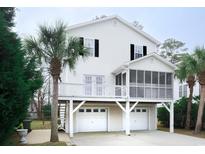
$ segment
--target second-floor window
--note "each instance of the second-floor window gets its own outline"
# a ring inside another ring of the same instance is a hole
[[[135,59],[139,58],[143,56],[143,46],[135,45]]]
[[[80,42],[81,40],[82,45],[84,45],[84,47],[88,49],[89,53],[90,56],[93,57],[99,57],[99,40],[97,39],[90,38],[86,38],[80,37]]]
[[[133,60],[147,55],[147,46],[132,44],[130,44],[130,60]]]
[[[95,45],[95,40],[94,39],[86,38],[84,40],[84,47],[88,49],[90,56],[94,57]]]

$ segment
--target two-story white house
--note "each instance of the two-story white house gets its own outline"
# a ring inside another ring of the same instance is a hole
[[[170,113],[170,132],[173,132],[173,85],[173,75],[175,66],[158,55],[157,53],[160,42],[148,34],[118,16],[111,16],[86,22],[69,27],[70,36],[75,36],[80,38],[85,47],[89,49],[90,55],[87,59],[80,59],[76,66],[75,71],[70,72],[68,66],[64,69],[61,77],[62,81],[59,85],[59,105],[60,111],[59,115],[67,133],[72,137],[74,133],[82,132],[103,131],[107,132],[112,131],[125,131],[127,135],[130,135],[130,131],[139,130],[153,130],[157,129],[157,104],[163,104]]]

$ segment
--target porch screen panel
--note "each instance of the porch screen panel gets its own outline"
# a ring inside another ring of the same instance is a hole
[[[151,84],[151,71],[145,71],[145,84],[146,86],[150,86]]]
[[[144,87],[137,87],[137,97],[142,98],[144,97]]]
[[[133,86],[134,87],[130,87],[130,97],[136,97],[137,95],[137,88]]]
[[[136,83],[136,70],[130,70],[130,83]]]
[[[145,98],[151,98],[151,71],[145,71]]]
[[[165,73],[164,72],[160,72],[160,76],[159,81],[160,83],[160,87],[165,87]]]
[[[166,73],[166,89],[167,87],[166,92],[166,97],[168,98],[172,98],[173,96],[172,82],[172,73]]]
[[[136,82],[136,70],[130,70],[130,97],[137,97],[137,93]]]
[[[137,97],[143,98],[144,96],[144,71],[140,70],[138,70],[137,73]]]
[[[138,70],[137,73],[137,83],[140,87],[140,85],[143,86],[144,86],[144,71]]]
[[[121,76],[122,76],[121,72],[120,74],[116,75],[115,80],[115,84],[117,85],[121,85],[122,81],[121,82],[122,78]]]
[[[159,90],[158,86],[159,82],[158,80],[159,78],[159,73],[157,72],[152,72],[152,98],[158,98],[158,94]]]
[[[159,75],[159,97],[162,98],[166,98],[166,94],[165,81],[165,72],[160,72]]]
[[[122,73],[121,73],[115,76],[115,86],[116,84],[115,89],[115,96],[122,96],[122,86],[121,88],[122,82]]]
[[[137,70],[130,70],[130,97],[143,98],[163,99],[169,99],[173,98],[173,75],[172,73],[160,72],[155,71]]]
[[[123,73],[122,76],[122,85],[126,85],[126,73]]]

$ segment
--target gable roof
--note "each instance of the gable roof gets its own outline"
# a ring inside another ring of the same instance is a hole
[[[176,68],[177,67],[166,59],[157,54],[158,53],[153,52],[153,53],[147,55],[143,57],[130,61],[125,63],[113,71],[112,73],[115,74],[125,69],[130,65],[137,62],[141,61],[148,58],[153,57],[165,64],[172,68],[174,71]]]
[[[75,29],[86,26],[99,23],[103,23],[102,22],[114,19],[116,19],[125,25],[129,28],[140,34],[149,40],[157,45],[159,45],[162,43],[156,39],[142,30],[140,30],[140,29],[136,27],[132,24],[128,22],[119,16],[115,15],[112,16],[110,16],[102,18],[95,20],[93,20],[89,21],[74,25],[68,27],[69,30]]]

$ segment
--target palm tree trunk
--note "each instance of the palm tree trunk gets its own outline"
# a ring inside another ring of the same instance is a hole
[[[204,104],[205,100],[204,102],[205,96],[205,85],[200,85],[201,87],[200,101],[198,111],[197,120],[195,130],[195,134],[200,133],[202,125],[202,120],[204,108]]]
[[[54,75],[56,76],[52,76],[53,80],[53,101],[51,105],[51,136],[50,141],[53,142],[57,142],[59,141],[58,134],[57,122],[58,118],[58,76]]]
[[[192,85],[189,87],[190,91],[188,102],[187,107],[187,111],[186,124],[185,129],[190,129],[191,117],[191,110],[192,106],[193,92],[193,86],[195,85]]]

